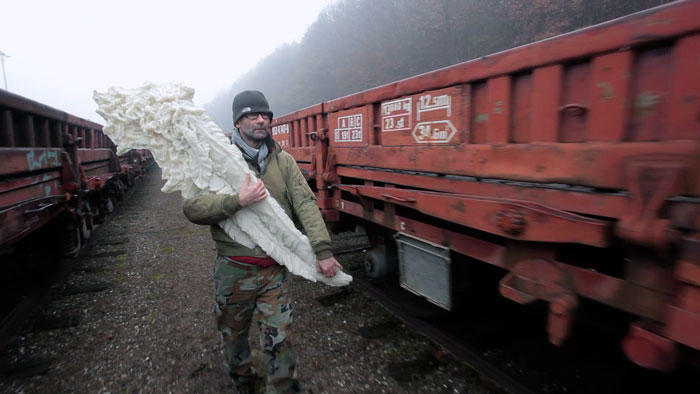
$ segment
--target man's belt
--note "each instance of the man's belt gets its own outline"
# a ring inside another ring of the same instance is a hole
[[[235,262],[256,266],[264,268],[278,263],[275,260],[270,257],[263,257],[265,258],[250,256],[225,256],[229,259]]]

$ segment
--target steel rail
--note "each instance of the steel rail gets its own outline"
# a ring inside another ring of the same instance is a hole
[[[480,356],[479,352],[456,340],[451,334],[420,319],[412,316],[403,311],[400,305],[383,292],[364,279],[355,274],[352,284],[353,285],[373,298],[383,306],[391,313],[404,322],[410,327],[425,335],[430,339],[444,348],[455,357],[467,363],[480,373],[512,394],[537,394],[505,372],[499,367]]]

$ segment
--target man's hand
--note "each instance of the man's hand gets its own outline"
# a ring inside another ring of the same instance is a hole
[[[238,193],[238,197],[240,206],[243,207],[256,203],[264,199],[267,195],[267,191],[261,179],[258,179],[257,182],[250,186],[250,174],[246,174],[246,177],[243,185]]]
[[[316,261],[317,271],[322,274],[326,277],[331,278],[335,276],[337,272],[343,269],[342,265],[333,257],[328,258]]]

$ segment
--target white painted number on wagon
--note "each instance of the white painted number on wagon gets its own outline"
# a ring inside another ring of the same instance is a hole
[[[382,114],[382,132],[409,130],[412,128],[412,118],[411,114],[412,110],[412,98],[407,98],[386,102],[381,104]]]
[[[279,145],[283,148],[288,146],[288,142],[289,130],[290,127],[288,123],[286,124],[278,125],[272,127],[272,133],[273,137],[278,137],[274,139],[279,143]]]
[[[456,133],[456,129],[449,120],[437,120],[439,121],[425,122],[418,123],[412,132],[414,139],[419,143],[446,143],[450,141]]]
[[[338,118],[337,126],[334,132],[334,138],[336,142],[361,142],[363,138],[363,129],[362,114],[355,114],[353,115],[343,116]]]
[[[451,96],[445,95],[433,96],[429,94],[421,95],[416,105],[417,107],[417,120],[421,120],[421,113],[430,111],[434,111],[443,109],[447,111],[447,117],[451,116]]]

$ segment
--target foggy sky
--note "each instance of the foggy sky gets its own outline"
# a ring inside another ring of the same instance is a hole
[[[314,21],[321,10],[334,0],[305,0],[301,2],[277,0],[242,1],[238,0],[164,1],[160,0],[146,1],[25,0],[3,2],[0,6],[0,50],[10,57],[4,60],[8,90],[69,113],[101,123],[103,119],[95,113],[96,105],[92,99],[93,90],[103,91],[113,86],[132,88],[147,82],[162,83],[169,82],[182,83],[195,89],[195,104],[202,106],[214,97],[218,91],[227,88],[241,75],[252,68],[262,58],[284,43],[301,40],[307,27]],[[0,79],[0,88],[6,88]]]

